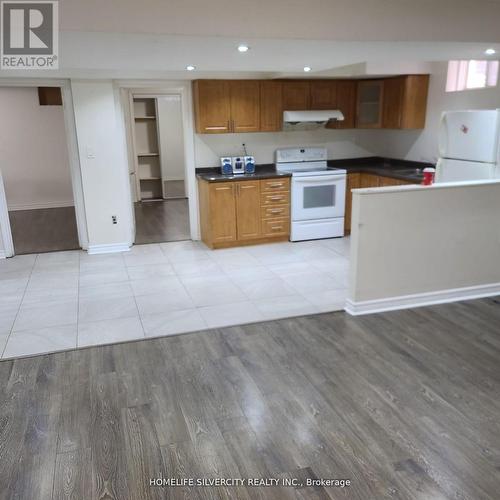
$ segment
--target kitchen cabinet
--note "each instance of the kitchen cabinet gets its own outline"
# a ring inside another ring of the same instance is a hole
[[[328,110],[337,109],[337,82],[334,80],[320,80],[318,81],[311,81],[310,86],[310,109],[315,110]]]
[[[381,177],[377,175],[365,173],[362,173],[360,179],[360,188],[380,187],[380,181]]]
[[[394,78],[388,78],[384,80],[383,116],[382,125],[383,128],[401,129],[421,129],[425,127],[425,122],[427,101],[429,80],[429,75],[408,75]]]
[[[282,96],[282,83],[270,80],[260,82],[260,131],[264,132],[273,131],[278,131],[282,130],[283,113]]]
[[[260,185],[259,181],[239,181],[234,183],[236,191],[235,199],[236,203],[237,239],[241,241],[260,237],[261,233],[261,216],[259,211],[255,208],[259,206],[260,200]]]
[[[204,133],[258,132],[260,128],[260,86],[257,80],[197,80],[193,84],[196,133]]]
[[[356,128],[381,128],[382,124],[382,110],[384,90],[384,84],[383,80],[364,80],[357,83],[357,99],[356,122]]]
[[[356,106],[356,81],[340,80],[337,83],[337,108],[344,114],[344,120],[332,122],[332,126],[327,128],[350,129],[355,128]]]
[[[235,133],[248,132],[258,132],[260,129],[260,85],[258,80],[235,80],[230,82],[230,109],[231,131]]]
[[[310,110],[310,81],[285,81],[283,84],[283,111],[290,110]]]
[[[274,179],[212,182],[199,180],[200,223],[202,240],[211,248],[219,248],[236,246],[254,243],[287,240],[289,236],[290,218],[290,181],[287,177]]]
[[[196,132],[205,134],[218,133],[227,133],[231,131],[230,85],[228,81],[222,80],[198,80],[193,82],[193,88]]]

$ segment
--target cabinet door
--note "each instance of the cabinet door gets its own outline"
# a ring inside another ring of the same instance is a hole
[[[282,102],[282,83],[273,81],[260,81],[260,131],[280,131],[282,128],[283,111]]]
[[[357,107],[356,128],[381,128],[382,124],[383,87],[383,80],[373,80],[369,81],[359,81],[357,87]]]
[[[345,214],[344,226],[345,234],[350,234],[351,228],[352,202],[352,194],[351,190],[356,189],[361,187],[360,179],[362,174],[356,173],[352,173],[347,175],[346,193]]]
[[[360,187],[362,188],[379,187],[380,185],[380,181],[381,177],[377,175],[363,173],[361,174],[360,183]]]
[[[209,221],[211,228],[212,243],[229,242],[236,241],[237,235],[235,196],[235,182],[222,182],[220,183],[212,183],[209,185],[210,195],[210,216]]]
[[[337,109],[337,85],[336,81],[327,80],[323,81],[310,81],[310,109],[317,110],[327,109],[328,110]]]
[[[344,114],[344,121],[335,121],[333,126],[327,128],[351,129],[355,127],[356,103],[356,82],[347,80],[337,81],[337,108]]]
[[[310,109],[310,83],[305,81],[292,81],[288,82],[283,82],[283,111],[292,110],[306,110]]]
[[[400,127],[404,129],[421,129],[425,128],[429,79],[429,75],[409,75],[404,78],[404,89]]]
[[[383,114],[383,120],[382,124],[383,128],[388,128],[397,129],[401,127],[402,109],[403,104],[404,84],[405,82],[403,77],[399,77],[395,78],[389,78],[384,81],[384,91]]]
[[[235,80],[230,82],[230,97],[231,119],[231,131],[236,133],[245,132],[258,132],[260,128],[260,82],[256,80]]]
[[[196,132],[201,134],[216,133],[226,133],[230,132],[230,105],[229,82],[222,80],[198,80],[193,83],[194,102],[195,114]]]
[[[236,189],[237,239],[239,240],[247,240],[261,237],[260,195],[260,185],[259,181],[235,181]]]

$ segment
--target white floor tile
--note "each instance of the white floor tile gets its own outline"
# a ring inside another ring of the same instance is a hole
[[[276,276],[276,278],[266,279],[261,279],[253,281],[248,281],[244,283],[240,283],[239,287],[250,300],[256,300],[297,294],[296,291],[282,280]]]
[[[322,240],[318,240],[322,245],[328,248],[345,257],[349,258],[350,252],[350,237],[346,237],[342,238],[334,238]]]
[[[78,286],[79,278],[78,272],[72,272],[68,273],[64,272],[52,272],[48,271],[46,272],[41,272],[31,275],[27,288],[29,290],[39,290],[58,289],[76,287]]]
[[[91,286],[81,286],[79,290],[79,298],[82,299],[113,298],[124,297],[133,297],[133,291],[129,282],[119,282],[117,283],[108,283]]]
[[[127,267],[152,264],[168,264],[168,259],[157,243],[152,245],[134,245],[131,249],[131,251],[123,256],[125,263]]]
[[[180,241],[178,242],[172,242],[160,244],[161,249],[168,258],[171,263],[191,262],[201,260],[205,260],[210,258],[210,253],[205,245],[200,245],[200,242],[188,241]]]
[[[0,357],[1,359],[6,345],[9,334],[9,332],[3,333],[0,332]]]
[[[318,271],[327,273],[343,275],[349,272],[349,261],[347,258],[336,256],[336,258],[322,259],[314,259],[308,261],[309,265],[313,267]]]
[[[83,253],[79,250],[72,250],[68,251],[52,252],[37,254],[36,260],[35,267],[39,265],[49,264],[78,263],[80,259],[80,255]]]
[[[27,286],[29,278],[27,277],[23,277],[25,278],[5,279],[0,280],[0,296],[14,294],[21,292],[25,290]]]
[[[77,324],[77,310],[78,304],[75,299],[74,301],[54,304],[48,304],[32,307],[27,307],[22,305],[20,309],[14,324],[13,331],[27,330],[64,325]]]
[[[49,288],[45,289],[39,288],[32,289],[32,288],[27,289],[22,301],[22,306],[27,308],[48,305],[71,303],[77,302],[78,296],[78,288],[74,286],[63,288]]]
[[[130,281],[130,284],[133,290],[135,296],[158,294],[167,294],[172,295],[184,292],[184,288],[181,282],[177,276],[169,276],[167,277],[159,277],[155,279],[143,279]]]
[[[148,314],[141,317],[145,333],[149,337],[175,334],[206,329],[208,327],[197,309],[186,309],[188,310],[171,311],[158,314]]]
[[[173,292],[164,292],[147,295],[143,295],[136,297],[137,306],[141,316],[153,314],[158,314],[170,311],[188,309],[194,308],[194,304],[191,298],[184,289]]]
[[[36,258],[36,254],[32,254],[30,255],[19,255],[12,258],[4,259],[0,259],[0,274],[16,271],[30,270],[33,268]]]
[[[111,298],[102,298],[98,299],[94,298],[83,298],[79,300],[78,322],[82,322],[101,321],[99,320],[122,318],[138,316],[138,313],[135,301],[133,297],[115,297]]]
[[[175,275],[175,272],[171,264],[146,264],[148,265],[132,266],[127,268],[128,275],[131,280],[148,279],[156,279]]]
[[[317,292],[307,294],[307,300],[317,307],[322,312],[336,311],[344,309],[345,303],[347,296],[347,289],[339,289],[335,290],[328,290]]]
[[[197,307],[242,301],[248,300],[247,298],[239,288],[226,277],[183,277],[182,281],[188,293]]]
[[[3,355],[3,359],[12,357],[25,356],[58,351],[77,347],[76,346],[77,325],[73,324],[74,325],[55,326],[48,328],[43,328],[13,332],[9,338]]]
[[[307,262],[302,262],[293,262],[273,264],[268,266],[271,271],[277,275],[281,277],[287,276],[291,274],[306,273],[312,273],[318,271]]]
[[[138,317],[131,317],[127,318],[111,319],[92,322],[83,322],[78,324],[78,336],[77,341],[78,347],[84,346],[105,344],[109,343],[120,342],[144,338],[144,334],[141,322]]]
[[[304,294],[311,292],[333,289],[345,288],[344,280],[340,279],[336,279],[332,276],[326,273],[321,273],[318,271],[315,272],[290,274],[282,277],[282,278],[287,284],[295,289],[299,293]]]
[[[261,266],[242,267],[234,269],[225,269],[224,271],[227,276],[236,284],[244,283],[258,280],[262,280],[269,279],[277,277],[270,269],[268,266]]]
[[[318,308],[309,302],[302,296],[297,294],[297,295],[254,301],[255,305],[265,319],[274,319],[304,315],[317,313],[319,312]]]
[[[179,276],[220,276],[223,272],[222,268],[218,264],[218,263],[211,259],[207,259],[205,260],[197,260],[186,262],[175,262],[172,264],[175,271]]]
[[[117,269],[109,271],[91,272],[81,272],[79,281],[81,287],[92,286],[114,283],[127,282],[129,281],[129,277],[125,268],[121,269]]]
[[[209,328],[213,328],[261,321],[264,319],[262,314],[252,303],[247,301],[247,302],[230,303],[214,305],[200,308],[199,311]]]

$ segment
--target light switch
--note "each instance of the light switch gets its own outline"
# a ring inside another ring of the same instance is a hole
[[[93,147],[87,146],[86,150],[86,154],[88,159],[94,159],[96,158],[95,151]]]

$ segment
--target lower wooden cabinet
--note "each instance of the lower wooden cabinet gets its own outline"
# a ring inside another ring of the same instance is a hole
[[[412,184],[413,182],[367,173],[348,173],[347,177],[346,190],[345,213],[344,230],[346,235],[350,234],[351,230],[352,202],[352,189],[365,188],[380,187],[401,185],[408,184]]]
[[[199,180],[199,190],[201,233],[202,240],[211,248],[229,247],[254,243],[288,239],[290,228],[290,179],[276,179],[211,182]]]

